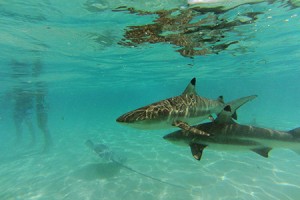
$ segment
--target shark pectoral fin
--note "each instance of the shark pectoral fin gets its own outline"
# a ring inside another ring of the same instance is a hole
[[[177,120],[173,122],[172,125],[177,127],[183,130],[188,131],[189,131],[191,127],[185,122],[178,120]]]
[[[189,131],[194,134],[199,135],[208,136],[212,136],[212,134],[208,133],[196,128],[192,127],[190,127]]]
[[[263,148],[259,148],[251,149],[252,151],[266,158],[268,158],[268,154],[270,150],[271,152],[272,148],[266,147],[261,147]]]
[[[192,143],[191,145],[190,143],[190,146],[191,152],[193,156],[196,160],[200,160],[202,156],[203,151],[206,146],[206,145]]]
[[[172,124],[172,125],[182,129],[183,130],[193,134],[206,136],[210,136],[212,135],[201,130],[194,127],[191,127],[188,123],[178,120],[176,122],[175,120]]]

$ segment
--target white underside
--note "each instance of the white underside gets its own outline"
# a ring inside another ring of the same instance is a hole
[[[145,130],[154,130],[167,129],[174,128],[174,126],[172,125],[174,121],[179,120],[187,123],[190,125],[194,125],[198,124],[203,121],[207,119],[208,119],[209,115],[200,117],[192,118],[172,118],[165,120],[157,121],[159,120],[153,121],[155,120],[150,120],[138,121],[134,123],[121,123],[124,125],[135,128]]]

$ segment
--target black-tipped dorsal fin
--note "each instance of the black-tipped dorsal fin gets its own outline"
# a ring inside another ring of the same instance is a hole
[[[266,158],[268,158],[268,154],[270,150],[271,152],[272,148],[268,147],[261,147],[263,148],[259,148],[251,149],[252,151]]]
[[[226,109],[226,107],[230,106],[231,117],[236,120],[237,120],[237,115],[236,110],[249,101],[250,101],[256,98],[258,96],[256,95],[251,95],[253,96],[249,96],[237,99],[226,104],[226,105],[224,109]],[[226,114],[229,115],[229,113]],[[229,112],[228,110],[227,112]]]
[[[224,107],[224,111],[229,112],[233,111],[231,109],[231,107],[232,106],[228,105]]]
[[[223,108],[223,109],[218,115],[215,121],[217,123],[221,123],[219,124],[226,123],[234,123],[234,121],[232,119],[232,109],[230,105],[228,105]]]
[[[196,95],[195,87],[196,83],[196,78],[193,78],[187,86],[183,93],[181,94],[184,95],[191,94],[195,94]]]

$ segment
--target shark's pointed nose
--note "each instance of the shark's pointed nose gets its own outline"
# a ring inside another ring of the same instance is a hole
[[[170,134],[163,136],[163,139],[168,140],[172,140],[172,136],[171,138]]]
[[[145,120],[147,118],[146,111],[143,109],[138,109],[133,111],[132,111],[124,114],[115,120],[118,122],[123,123],[134,123],[136,122]]]
[[[125,122],[125,118],[122,116],[121,116],[117,118],[116,121],[116,122],[123,123]]]

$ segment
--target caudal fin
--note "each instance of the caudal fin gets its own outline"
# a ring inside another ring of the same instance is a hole
[[[256,98],[258,96],[256,95],[251,95],[253,96],[249,96],[237,99],[226,104],[222,111],[218,114],[218,116],[215,121],[217,123],[234,123],[233,119],[237,119],[237,117],[236,110],[243,105],[249,101],[250,101]]]
[[[226,104],[226,106],[230,106],[231,110],[231,114],[234,119],[238,119],[237,118],[236,110],[246,103],[256,98],[258,96],[256,95],[250,95],[252,96],[243,97],[232,101]]]

